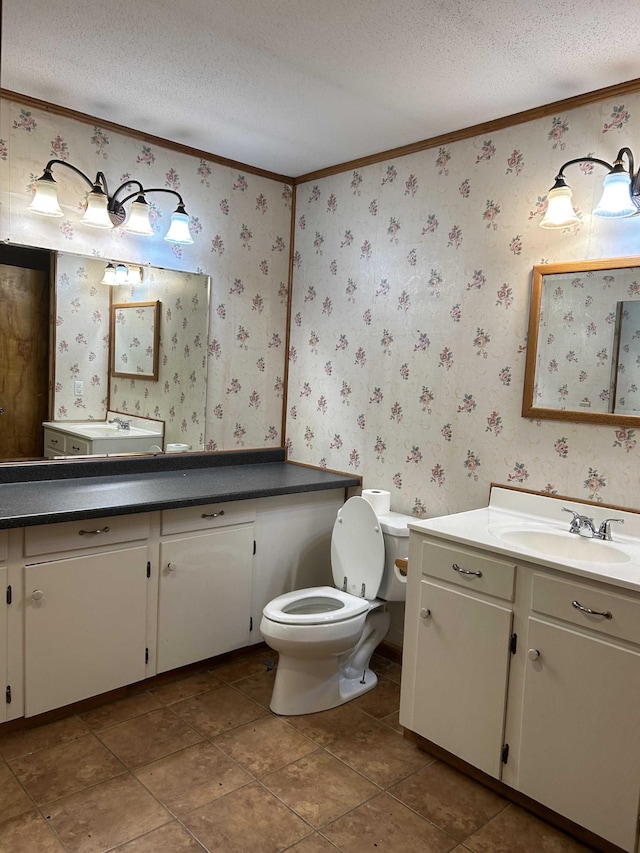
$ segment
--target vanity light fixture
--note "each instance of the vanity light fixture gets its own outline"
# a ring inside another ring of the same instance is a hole
[[[619,150],[613,165],[598,158],[590,156],[572,159],[562,165],[556,177],[553,187],[549,190],[546,214],[539,224],[544,228],[566,228],[577,224],[580,220],[571,202],[572,191],[564,178],[564,171],[567,167],[577,163],[591,163],[603,166],[609,171],[604,180],[603,193],[598,204],[593,210],[594,215],[607,218],[620,218],[640,214],[640,169],[634,175],[634,158],[630,148],[624,147]],[[628,162],[628,171],[625,167],[625,157]]]
[[[134,285],[138,285],[142,283],[143,279],[143,268],[140,266],[109,262],[106,266],[101,284],[113,286],[126,285],[124,284]]]
[[[99,229],[111,229],[118,225],[129,233],[151,237],[154,233],[149,217],[149,210],[145,195],[157,192],[168,193],[177,197],[178,203],[172,215],[169,229],[164,239],[172,243],[189,244],[194,242],[189,230],[189,220],[182,197],[177,191],[167,188],[144,188],[140,182],[134,179],[127,180],[118,187],[113,194],[109,194],[106,177],[100,170],[93,181],[79,169],[66,161],[54,159],[48,162],[42,176],[36,181],[34,197],[28,208],[30,212],[44,216],[60,217],[64,215],[59,205],[56,182],[52,174],[52,166],[58,165],[67,167],[81,177],[92,189],[88,192],[84,215],[81,220],[82,224]],[[124,205],[134,199],[130,206],[128,219]],[[134,193],[124,194],[131,186],[138,187]]]

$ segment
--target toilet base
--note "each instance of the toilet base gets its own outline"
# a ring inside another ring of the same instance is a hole
[[[369,664],[373,653],[388,631],[390,617],[386,608],[381,607],[371,611],[368,615],[361,635],[355,647],[342,655],[332,655],[311,658],[280,649],[270,708],[276,714],[286,716],[300,715],[319,712],[339,706],[373,689],[378,681],[376,674],[370,669]]]

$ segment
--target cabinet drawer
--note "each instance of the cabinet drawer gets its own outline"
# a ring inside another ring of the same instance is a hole
[[[65,454],[65,438],[64,434],[46,427],[44,430],[44,446],[52,449],[62,454]]]
[[[8,530],[0,530],[0,561],[6,560],[8,555]]]
[[[607,635],[640,644],[640,600],[626,595],[609,592],[601,589],[596,585],[576,583],[564,579],[535,573],[533,582],[532,609],[539,613],[566,621],[584,628],[592,629]],[[597,612],[592,614],[580,609],[579,605],[583,607]],[[609,613],[611,616],[598,615]]]
[[[66,455],[84,455],[91,454],[92,450],[92,442],[84,440],[75,436],[65,436],[65,451]]]
[[[479,592],[510,601],[514,599],[515,564],[510,562],[459,547],[431,542],[423,542],[422,559],[422,573],[435,578]]]
[[[44,554],[55,553],[92,547],[101,547],[148,538],[150,522],[148,514],[144,513],[82,520],[25,528],[25,557]]]
[[[256,516],[255,505],[253,501],[239,501],[214,504],[194,506],[164,511],[162,512],[161,533],[167,535],[191,531],[206,530],[229,525],[251,522],[255,520]]]

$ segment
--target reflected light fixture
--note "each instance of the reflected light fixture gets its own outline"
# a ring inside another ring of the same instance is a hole
[[[634,174],[634,158],[630,148],[624,147],[619,150],[613,165],[603,160],[591,156],[572,159],[563,164],[557,174],[553,187],[549,190],[546,213],[539,225],[544,228],[565,228],[573,226],[580,221],[571,201],[572,193],[564,178],[564,170],[569,166],[579,163],[591,163],[603,166],[608,170],[603,182],[603,191],[599,202],[593,210],[593,214],[605,218],[625,218],[640,213],[640,170]],[[625,157],[628,162],[628,171],[625,167]]]
[[[119,263],[108,262],[105,268],[103,277],[101,284],[113,286],[126,285],[138,285],[142,283],[143,279],[143,270],[142,266]]]
[[[110,195],[105,174],[99,171],[93,181],[79,169],[66,161],[55,159],[48,161],[42,176],[36,181],[34,196],[28,210],[35,214],[61,218],[64,214],[60,207],[57,194],[57,185],[52,173],[52,166],[57,165],[67,167],[82,178],[91,188],[88,194],[84,214],[80,223],[91,227],[105,230],[120,226],[129,233],[146,236],[152,236],[154,231],[149,218],[149,208],[146,198],[146,194],[159,192],[173,194],[178,200],[177,206],[171,217],[170,227],[164,239],[173,243],[190,244],[194,242],[189,230],[189,220],[182,197],[177,191],[167,188],[144,188],[139,181],[132,179],[125,181]],[[130,206],[128,218],[124,205],[134,199]],[[126,194],[131,186],[138,188],[134,192]]]

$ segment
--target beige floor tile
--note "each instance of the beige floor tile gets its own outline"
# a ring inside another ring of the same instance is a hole
[[[338,848],[317,832],[312,835],[308,836],[287,849],[286,853],[336,853]]]
[[[0,823],[0,853],[65,853],[65,849],[50,828],[45,820],[36,811],[24,813],[6,821]]]
[[[268,709],[270,705],[275,677],[275,669],[270,671],[260,673],[241,680],[234,683],[234,687],[249,698]]]
[[[265,716],[269,713],[265,708],[257,704],[231,687],[224,686],[171,705],[171,710],[205,737],[213,737],[223,732]]]
[[[379,853],[446,853],[458,844],[453,838],[394,799],[387,794],[381,794],[322,829],[322,833],[344,853],[364,853],[373,850]]]
[[[115,848],[112,853],[203,853],[204,849],[200,843],[181,826],[177,823],[172,823],[163,826],[139,838],[135,839]]]
[[[202,742],[139,768],[133,773],[149,791],[150,790],[174,815],[181,816],[252,781],[252,777],[209,742]]]
[[[92,733],[71,741],[62,743],[13,760],[9,764],[10,768],[38,805],[53,801],[124,772],[125,767]]]
[[[226,754],[255,776],[260,777],[284,766],[318,749],[317,744],[305,737],[282,720],[271,716],[259,719],[220,735],[213,742]]]
[[[374,654],[370,665],[372,670],[379,676],[381,675],[400,685],[402,669],[401,665],[391,660],[380,655]]]
[[[58,743],[86,735],[89,730],[83,721],[77,716],[72,716],[38,727],[0,736],[0,755],[7,760],[52,746]]]
[[[93,730],[104,728],[147,713],[160,707],[162,703],[148,692],[141,692],[107,704],[80,715],[82,720]]]
[[[168,755],[202,740],[201,736],[183,720],[179,719],[165,707],[105,729],[100,730],[97,735],[108,748],[128,767],[135,767]]]
[[[367,718],[368,723],[349,735],[336,740],[327,747],[328,751],[381,787],[386,788],[413,773],[434,759],[400,734],[378,721]]]
[[[212,672],[225,682],[232,683],[250,676],[270,671],[275,667],[277,660],[277,653],[269,649],[263,650],[259,652],[213,668]]]
[[[388,792],[461,842],[505,808],[507,801],[484,786],[439,761],[435,761],[390,788]]]
[[[254,782],[193,812],[183,819],[184,824],[208,850],[218,853],[258,853],[277,853],[312,832],[308,825],[257,783]]]
[[[51,825],[60,838],[68,853],[99,853],[142,835],[170,821],[171,817],[161,804],[129,773],[64,798],[50,805],[47,811]]]
[[[326,711],[306,715],[283,717],[286,721],[307,737],[313,740],[319,745],[325,747],[339,738],[348,736],[370,722],[370,717],[355,707],[353,703],[348,703]]]
[[[527,812],[514,805],[509,805],[507,808],[464,842],[465,846],[475,853],[543,853],[585,853],[591,849],[574,840]]]
[[[201,672],[185,678],[151,689],[149,692],[155,697],[164,705],[168,705],[194,696],[208,691],[216,687],[221,686],[223,682],[212,672]]]
[[[334,820],[379,793],[379,788],[334,757],[323,751],[319,751],[290,764],[286,767],[264,777],[263,784],[285,803],[314,827],[318,828]]]
[[[4,762],[0,761],[0,823],[28,811],[33,810],[33,802],[15,777],[13,773]]]
[[[400,701],[400,685],[384,676],[380,676],[376,687],[352,701],[354,705],[372,716],[379,718],[385,717],[398,710]]]
[[[399,718],[399,711],[396,711],[391,714],[380,718],[380,722],[384,723],[396,731],[400,733],[404,733],[404,727],[400,725]]]

